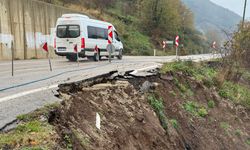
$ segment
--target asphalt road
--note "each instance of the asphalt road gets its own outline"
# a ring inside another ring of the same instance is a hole
[[[21,114],[25,114],[30,112],[45,105],[53,103],[60,100],[53,96],[56,92],[58,84],[77,81],[85,79],[106,73],[115,70],[122,72],[130,70],[137,70],[138,72],[159,66],[164,62],[168,62],[176,60],[176,56],[154,57],[147,57],[141,56],[137,57],[133,56],[125,56],[122,60],[118,60],[114,59],[111,64],[107,60],[103,60],[99,62],[95,62],[89,61],[84,59],[80,61],[79,65],[74,62],[70,62],[65,59],[56,59],[52,60],[53,71],[51,72],[48,64],[48,60],[23,60],[15,61],[14,77],[11,76],[11,61],[0,61],[0,129],[4,127],[7,124],[15,120],[17,116]],[[206,60],[217,57],[209,54],[204,55],[196,55],[180,57],[181,60],[188,59],[192,59],[193,61],[197,61]]]

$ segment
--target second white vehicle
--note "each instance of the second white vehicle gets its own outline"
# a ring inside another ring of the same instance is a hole
[[[77,56],[76,49],[78,52],[79,57],[87,57],[96,61],[97,61],[103,57],[108,57],[109,55],[107,50],[108,40],[108,27],[112,25],[113,31],[113,40],[112,44],[113,44],[116,50],[112,53],[112,57],[117,57],[118,59],[122,59],[123,49],[123,45],[114,26],[110,23],[102,21],[91,19],[87,16],[78,14],[65,14],[57,20],[56,29],[56,36],[54,42],[55,53],[60,56],[66,56],[67,59],[71,61],[77,61]]]

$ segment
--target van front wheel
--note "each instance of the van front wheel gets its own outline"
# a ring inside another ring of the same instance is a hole
[[[116,57],[120,60],[122,60],[123,54],[122,55],[123,51],[124,50],[120,50],[119,53],[120,54]]]

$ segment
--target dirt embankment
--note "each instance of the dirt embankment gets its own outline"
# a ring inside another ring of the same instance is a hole
[[[181,72],[164,75],[159,75],[141,78],[137,77],[131,78],[122,78],[110,79],[110,75],[105,76],[82,82],[60,86],[60,97],[64,99],[61,108],[54,112],[50,120],[56,127],[58,132],[61,136],[61,145],[78,150],[87,149],[103,149],[107,150],[114,149],[132,150],[135,149],[148,150],[185,149],[189,150],[193,149],[202,150],[209,149],[213,150],[218,149],[249,149],[250,127],[250,110],[241,106],[237,106],[219,97],[214,88],[208,88],[201,83],[186,75]],[[96,116],[97,112],[100,116],[101,120],[101,129],[96,129]],[[187,85],[188,89],[184,89],[181,85]],[[151,101],[149,97],[153,97]]]

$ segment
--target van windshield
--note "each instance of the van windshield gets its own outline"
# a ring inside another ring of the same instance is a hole
[[[62,38],[76,38],[80,36],[80,26],[78,25],[59,25],[57,28],[57,37]]]

